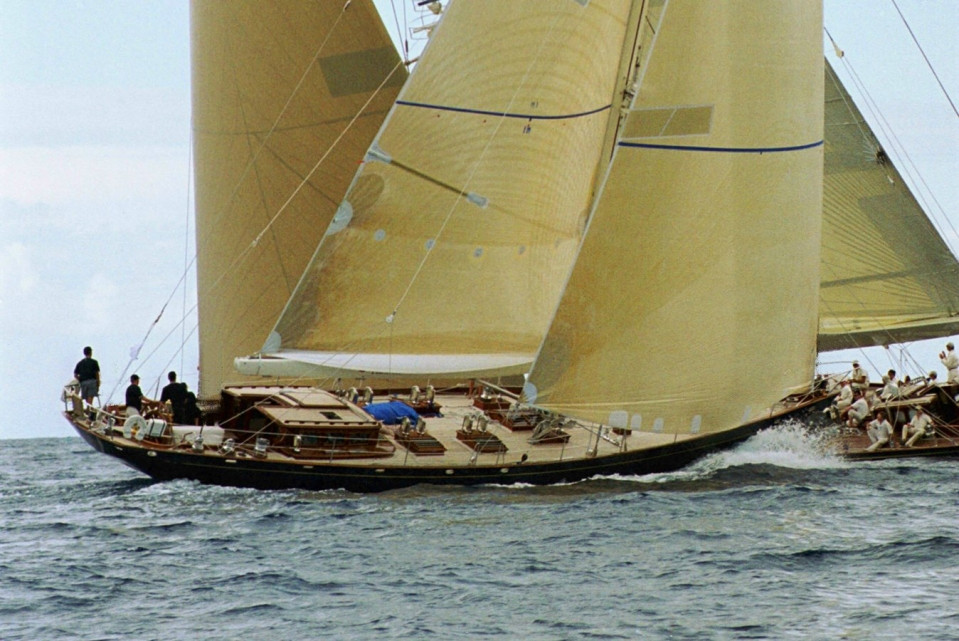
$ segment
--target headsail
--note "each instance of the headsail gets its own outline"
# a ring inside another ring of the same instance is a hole
[[[814,370],[819,272],[822,167],[823,75],[821,6],[802,0],[776,2],[668,0],[631,112],[560,305],[529,378],[526,396],[538,406],[607,425],[668,433],[707,433],[736,427],[810,381]]]
[[[827,63],[825,86],[825,162],[819,344],[820,351],[881,345],[937,337],[959,333],[959,264],[919,205],[832,68]]]
[[[371,1],[335,2],[263,2],[259,0],[195,0],[191,3],[194,143],[195,148],[201,393],[217,394],[222,383],[240,378],[233,370],[233,357],[257,350],[287,301],[348,186],[357,165],[382,122],[407,74]]]
[[[581,236],[608,130],[612,98],[631,5],[627,0],[568,1],[545,3],[486,0],[451,3],[341,207],[340,223],[330,229],[264,350],[288,360],[252,359],[239,365],[243,371],[266,373],[302,372],[307,363],[314,372],[434,373],[524,372],[543,336]]]

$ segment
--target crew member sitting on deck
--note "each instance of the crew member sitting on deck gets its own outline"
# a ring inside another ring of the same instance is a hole
[[[140,378],[136,373],[130,376],[130,384],[127,388],[125,393],[126,411],[126,416],[141,415],[144,402],[148,405],[155,404],[156,402],[144,396],[139,385]]]
[[[903,426],[902,435],[902,439],[906,447],[912,447],[921,438],[934,435],[934,428],[931,417],[927,414],[921,406],[917,406],[914,418]]]
[[[895,380],[888,375],[884,375],[883,378],[884,387],[880,393],[880,399],[884,401],[894,400],[900,398],[900,389]],[[893,370],[890,371],[894,374]]]
[[[860,367],[858,360],[854,360],[852,364],[853,369],[850,376],[853,389],[865,389],[868,385],[868,376],[864,369]]]
[[[829,407],[824,410],[824,413],[828,413],[833,419],[838,421],[844,412],[849,408],[853,401],[853,390],[848,380],[842,380],[840,391],[835,401]]]
[[[876,450],[889,444],[892,433],[892,427],[887,419],[884,410],[876,410],[875,417],[867,426],[867,433],[872,444],[865,449],[871,452]]]
[[[862,391],[856,392],[856,400],[849,406],[847,414],[847,420],[846,424],[850,427],[858,427],[863,420],[868,416],[870,410],[869,405]]]
[[[954,344],[950,342],[946,344],[946,352],[940,352],[939,356],[942,363],[948,370],[947,383],[959,383],[959,359],[954,350]]]

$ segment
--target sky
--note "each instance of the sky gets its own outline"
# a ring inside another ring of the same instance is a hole
[[[0,0],[0,438],[70,436],[73,430],[61,416],[60,392],[88,344],[102,367],[101,398],[121,399],[128,373],[139,372],[146,395],[156,397],[156,381],[171,368],[195,390],[197,386],[194,300],[195,274],[183,275],[192,257],[192,219],[190,131],[189,5],[187,0]],[[955,251],[959,243],[959,120],[896,11],[898,5],[952,100],[959,101],[959,1],[950,0],[826,0],[825,25],[868,92],[875,109],[866,108],[828,42],[823,47],[905,177],[931,205],[927,210]],[[903,357],[899,350],[875,348],[865,352],[824,354],[821,367],[832,372],[846,367],[853,356],[864,360],[874,379]],[[943,339],[908,345],[909,354],[927,370],[936,366]],[[133,364],[130,350],[148,338]],[[384,20],[391,33],[397,30],[390,12]],[[381,11],[404,0],[381,0]]]

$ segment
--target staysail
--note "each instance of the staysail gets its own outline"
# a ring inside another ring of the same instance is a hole
[[[607,121],[620,104],[611,104],[632,3],[625,0],[541,3],[488,0],[451,4],[347,194],[333,223],[263,351],[273,357],[238,360],[240,370],[250,374],[371,373],[399,376],[406,374],[500,374],[525,372],[545,332],[579,241],[593,194],[602,151],[611,134]]]
[[[563,297],[529,377],[527,399],[542,408],[616,427],[667,433],[707,433],[733,428],[754,417],[794,390],[808,386],[814,372],[819,278],[823,119],[822,7],[803,0],[756,4],[751,0],[668,0],[634,102]]]
[[[233,368],[233,358],[257,349],[279,315],[342,198],[356,169],[407,75],[371,0],[336,2],[263,2],[259,0],[193,0],[191,6],[194,144],[196,187],[200,364],[200,391],[207,396],[218,393],[222,383],[239,379]]]
[[[825,85],[825,148],[822,264],[821,271],[819,348],[823,351],[881,345],[937,337],[959,333],[959,264],[920,206],[831,67],[827,63]]]

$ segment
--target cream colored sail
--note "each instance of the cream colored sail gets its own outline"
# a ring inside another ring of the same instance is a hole
[[[543,336],[581,236],[605,139],[631,5],[627,0],[528,2],[486,0],[451,4],[342,205],[341,210],[265,349],[288,360],[254,359],[238,366],[251,373],[372,372],[387,374],[490,374],[526,371]]]
[[[825,88],[825,163],[819,348],[825,350],[882,345],[959,333],[959,264],[933,226],[884,151],[832,68],[827,65]]]
[[[823,73],[821,6],[806,0],[704,2],[700,0],[669,0],[612,164],[559,308],[529,377],[526,396],[538,406],[609,425],[665,433],[709,433],[733,428],[765,411],[779,399],[810,382],[814,370],[818,299],[822,169]]]
[[[202,395],[214,396],[225,381],[237,381],[233,358],[256,350],[270,330],[327,227],[357,167],[407,75],[371,1],[329,2],[238,0],[193,0],[191,4],[194,137],[196,188],[200,362],[200,386]]]

